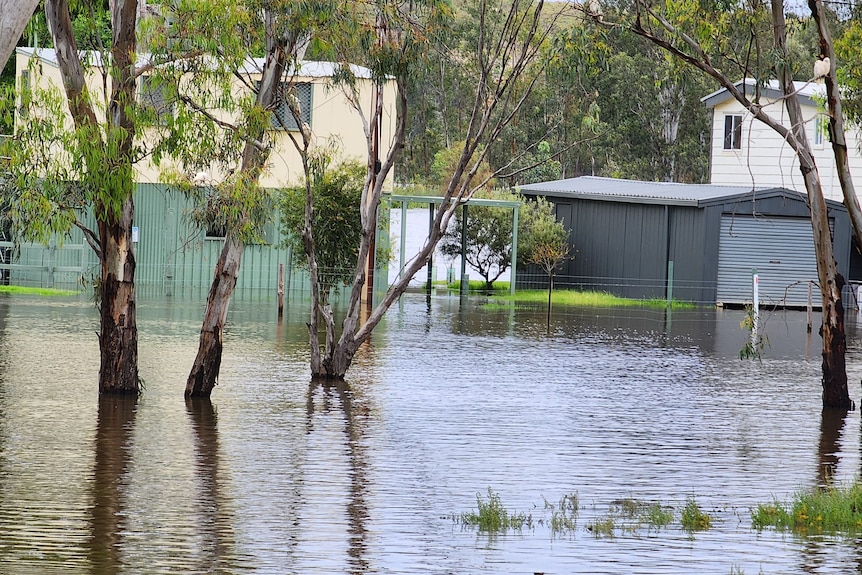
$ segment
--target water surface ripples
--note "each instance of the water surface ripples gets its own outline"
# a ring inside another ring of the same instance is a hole
[[[275,321],[272,302],[236,301],[232,307],[221,378],[211,402],[182,400],[185,377],[196,350],[201,301],[144,301],[140,303],[140,361],[147,388],[139,402],[97,397],[97,313],[84,301],[0,297],[0,573],[639,573],[857,573],[862,560],[855,541],[832,537],[806,538],[750,530],[750,507],[822,482],[826,474],[846,482],[860,473],[859,412],[839,421],[820,417],[818,344],[805,334],[804,313],[776,313],[766,321],[770,340],[762,361],[741,361],[735,356],[745,340],[740,312],[636,310],[556,310],[548,329],[543,309],[489,309],[478,299],[408,296],[389,315],[359,356],[346,384],[326,385],[309,381],[304,307],[290,307],[282,325]],[[577,530],[554,538],[545,524],[494,537],[463,528],[452,518],[472,509],[490,487],[510,509],[547,518],[543,503],[577,492],[581,506]],[[691,496],[714,517],[713,527],[692,537],[677,527],[595,537],[585,526],[608,513],[609,505],[626,497],[680,507]],[[859,339],[850,320],[850,380],[859,380]]]

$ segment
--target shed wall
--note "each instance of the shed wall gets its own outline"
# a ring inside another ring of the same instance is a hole
[[[555,206],[557,217],[570,231],[570,248],[574,258],[567,263],[554,280],[556,285],[606,291],[622,297],[637,298],[665,298],[665,278],[667,263],[667,212],[664,206],[583,200],[571,200],[547,197]]]
[[[789,218],[804,224],[794,229],[807,232],[807,241],[812,242],[807,204],[799,194],[789,192],[756,198],[748,197],[731,199],[702,207],[592,200],[567,197],[545,196],[554,204],[557,217],[570,231],[570,245],[574,258],[565,264],[555,279],[556,286],[599,290],[630,298],[663,298],[667,296],[668,261],[674,261],[672,284],[674,299],[712,305],[717,302],[719,251],[722,239],[721,218],[745,217],[755,213],[762,218]],[[833,248],[839,272],[848,279],[851,244],[851,231],[847,212],[832,203],[828,214],[833,224]],[[519,271],[519,287],[546,287],[547,281],[534,267]],[[750,273],[744,288],[750,293]],[[746,258],[745,253],[740,253],[726,257]],[[809,278],[799,276],[799,282]],[[844,296],[852,297],[848,290]]]

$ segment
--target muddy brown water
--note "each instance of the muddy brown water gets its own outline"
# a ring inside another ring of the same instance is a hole
[[[197,299],[144,300],[139,303],[140,363],[147,390],[137,403],[97,397],[97,315],[91,304],[79,299],[0,297],[0,573],[300,573],[558,573],[859,573],[862,553],[853,536],[799,536],[751,530],[750,508],[824,481],[849,481],[860,473],[860,412],[837,419],[820,417],[818,338],[806,336],[804,312],[775,312],[766,318],[767,345],[762,362],[737,359],[746,336],[739,326],[742,312],[709,310],[673,311],[629,309],[556,309],[549,335],[543,309],[483,308],[483,300],[409,295],[389,314],[359,358],[346,386],[324,386],[309,382],[304,305],[290,305],[281,326],[275,320],[272,300],[238,299],[232,306],[221,380],[211,402],[185,403],[181,392],[194,355],[203,303]],[[661,529],[616,530],[613,537],[597,537],[586,527],[608,515],[611,503],[628,498],[675,507],[676,523]],[[476,496],[493,489],[508,509],[533,516],[533,527],[492,536],[458,524],[452,517],[476,509]],[[552,534],[544,503],[577,492],[580,508],[576,530]],[[712,528],[691,536],[678,527],[679,510],[691,496],[713,517]],[[856,320],[849,318],[851,393],[859,403],[862,364]]]

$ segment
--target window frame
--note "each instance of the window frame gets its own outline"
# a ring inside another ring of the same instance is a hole
[[[743,118],[741,114],[724,114],[723,140],[722,149],[729,152],[742,150],[742,120]]]
[[[282,82],[279,87],[275,108],[272,113],[270,125],[272,129],[283,131],[300,131],[300,127],[291,113],[285,100],[285,95],[292,89],[299,101],[301,117],[302,122],[311,126],[312,122],[312,117],[314,86],[313,82],[305,81],[301,82]]]
[[[155,125],[164,126],[168,124],[168,119],[174,116],[175,112],[175,102],[166,97],[164,83],[155,87],[151,85],[152,77],[149,75],[142,75],[140,79],[139,90],[139,102],[141,106],[155,111],[156,119]]]
[[[813,145],[818,148],[823,148],[826,144],[826,143],[831,141],[829,137],[828,126],[828,117],[826,114],[818,113],[815,118]]]

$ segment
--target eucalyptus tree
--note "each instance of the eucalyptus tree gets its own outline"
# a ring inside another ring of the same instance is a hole
[[[34,12],[38,7],[40,0],[0,0],[0,66],[4,65],[12,53]]]
[[[309,185],[306,192],[306,215],[302,234],[312,285],[311,317],[309,323],[312,374],[316,377],[343,379],[357,350],[369,337],[388,309],[407,288],[409,280],[428,261],[455,213],[484,183],[475,178],[488,153],[487,144],[496,140],[504,129],[517,117],[547,65],[545,47],[560,14],[571,8],[564,4],[548,18],[543,18],[545,3],[541,0],[516,0],[503,4],[481,0],[474,4],[477,16],[476,41],[467,49],[432,52],[431,40],[445,36],[449,4],[441,1],[407,2],[379,0],[374,3],[356,4],[356,13],[364,19],[364,24],[354,28],[357,32],[352,46],[362,48],[348,53],[372,69],[377,84],[374,104],[366,115],[348,76],[344,85],[353,98],[354,106],[363,119],[368,151],[365,183],[359,208],[362,231],[344,317],[338,334],[333,310],[321,300],[313,220],[314,198]],[[464,116],[467,120],[464,141],[434,217],[425,243],[382,297],[361,322],[359,313],[367,272],[367,263],[377,225],[377,211],[396,158],[404,146],[409,105],[407,97],[407,79],[415,61],[432,56],[468,66],[472,98]],[[396,84],[398,115],[393,138],[383,156],[378,158],[377,125],[384,120],[383,85],[390,77]],[[323,343],[319,334],[321,322],[324,333]]]
[[[137,2],[117,0],[110,15],[111,29],[110,46],[101,46],[101,38],[94,38],[98,52],[81,52],[67,0],[46,0],[45,8],[63,88],[44,85],[34,73],[32,83],[19,94],[19,122],[14,140],[7,142],[6,151],[14,178],[6,193],[11,194],[12,220],[22,238],[45,241],[57,234],[67,234],[76,225],[99,257],[100,273],[96,281],[100,304],[100,354],[99,387],[100,393],[137,394],[139,390],[135,282],[135,259],[132,246],[133,199],[133,164],[136,159],[135,85],[140,71],[135,62]],[[106,4],[91,3],[88,14],[94,20],[107,11]],[[84,225],[80,214],[87,209],[95,215],[96,230]]]
[[[822,305],[822,398],[824,407],[849,408],[853,405],[848,392],[845,358],[846,344],[842,290],[845,281],[838,273],[834,259],[826,207],[817,167],[806,134],[798,97],[793,82],[795,73],[799,73],[800,63],[793,60],[787,41],[786,9],[782,0],[773,0],[768,4],[759,1],[730,6],[716,6],[704,17],[704,5],[699,2],[661,2],[657,4],[636,0],[631,11],[608,25],[621,25],[656,45],[674,57],[708,75],[727,91],[757,120],[776,132],[785,140],[797,156],[808,195]],[[759,99],[759,88],[752,94],[740,90],[728,74],[757,78],[761,82],[775,77],[781,89],[790,127],[768,114]],[[833,54],[827,30],[820,30],[820,50]],[[855,194],[841,179],[846,203],[856,203]],[[818,0],[809,3],[815,17],[822,16],[822,6]],[[831,119],[833,129],[842,122],[840,117]],[[833,86],[829,91],[828,100],[837,99]],[[833,66],[827,79],[835,81],[834,59]],[[830,110],[840,116],[840,110],[830,102]],[[810,60],[803,68],[809,70]],[[822,18],[817,24],[824,26]]]
[[[230,300],[234,292],[246,244],[259,238],[273,211],[271,192],[259,184],[274,145],[274,125],[289,121],[285,108],[299,119],[301,112],[295,92],[295,77],[315,26],[331,15],[332,3],[325,0],[250,0],[243,2],[220,0],[182,0],[165,10],[146,34],[149,49],[155,59],[166,63],[150,68],[150,84],[156,96],[152,109],[152,130],[160,133],[152,150],[154,161],[162,167],[167,179],[199,200],[193,215],[202,226],[218,226],[226,235],[214,272],[204,312],[198,350],[186,383],[185,396],[209,396],[218,380],[224,342],[223,337]],[[310,129],[298,121],[303,137],[302,151],[307,152],[311,144]],[[170,64],[182,60],[182,66]]]

